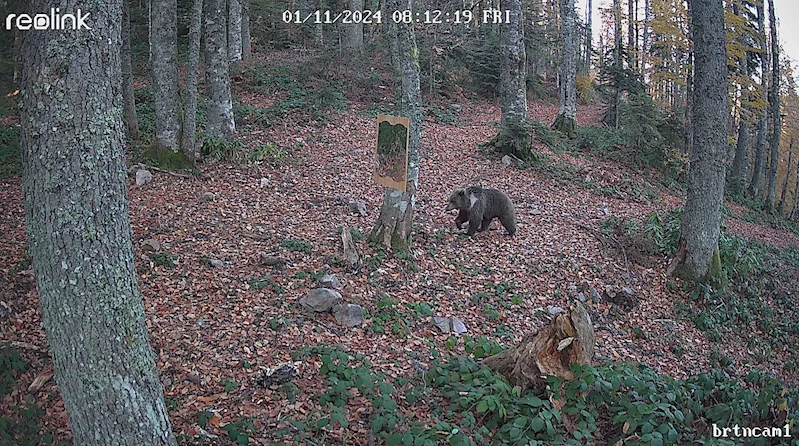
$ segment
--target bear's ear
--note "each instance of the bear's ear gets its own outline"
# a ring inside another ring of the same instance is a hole
[[[456,193],[460,196],[464,196],[465,194],[465,189],[461,188],[457,188],[459,189],[456,189]]]

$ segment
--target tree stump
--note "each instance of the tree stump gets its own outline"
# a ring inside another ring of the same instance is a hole
[[[595,349],[595,336],[590,318],[581,302],[577,302],[570,307],[568,312],[559,313],[545,326],[536,332],[526,335],[517,346],[487,358],[482,363],[505,376],[512,385],[521,387],[523,391],[542,386],[547,376],[552,375],[569,380],[574,378],[574,374],[569,368],[570,364],[590,364]]]

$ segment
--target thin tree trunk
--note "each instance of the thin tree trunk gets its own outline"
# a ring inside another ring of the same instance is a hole
[[[405,192],[390,188],[386,190],[378,219],[371,235],[372,239],[377,241],[387,248],[400,252],[406,252],[410,250],[415,197],[419,179],[419,167],[422,132],[422,101],[420,89],[420,71],[417,47],[412,25],[401,23],[396,24],[392,21],[390,33],[391,44],[397,89],[395,89],[395,100],[398,116],[407,116],[410,122],[409,134],[407,183]],[[411,0],[389,0],[389,10],[411,10]]]
[[[772,126],[770,154],[770,168],[768,178],[768,189],[766,205],[769,210],[774,210],[776,195],[777,178],[781,132],[780,97],[779,52],[779,42],[777,36],[777,25],[774,10],[773,0],[768,1],[770,27],[771,33],[772,63],[772,82],[769,91],[769,104],[773,127]]]
[[[755,159],[753,173],[747,192],[750,198],[755,199],[760,198],[761,184],[765,170],[765,144],[767,132],[767,120],[768,110],[765,106],[761,111],[758,123],[758,131],[755,144]],[[761,46],[760,61],[761,59],[761,90],[763,95],[767,95],[767,77],[769,61],[769,51],[767,47],[764,15],[764,9],[762,4],[757,6],[759,34]]]
[[[738,131],[737,143],[735,149],[730,178],[730,193],[736,196],[741,195],[746,185],[746,181],[748,177],[748,158],[750,141],[749,118],[751,112],[747,106],[743,105],[741,109]],[[744,56],[739,59],[739,65],[742,77],[746,79],[749,75],[748,70],[748,53],[744,52]],[[746,103],[750,102],[748,90],[744,89],[742,93],[742,101]],[[739,15],[738,5],[734,5],[734,14]],[[743,44],[743,39],[739,37],[739,42]]]
[[[563,47],[561,70],[560,97],[560,109],[552,127],[557,130],[571,137],[575,136],[577,122],[576,99],[576,62],[577,56],[576,33],[576,15],[574,7],[574,0],[561,0],[560,6]]]
[[[614,64],[617,80],[615,87],[614,108],[614,128],[618,129],[620,124],[621,87],[618,81],[622,68],[622,54],[621,50],[622,42],[621,9],[620,0],[613,0],[614,28],[614,37],[615,41],[614,54]]]
[[[644,9],[643,33],[641,45],[642,45],[641,58],[641,71],[643,74],[646,70],[646,64],[649,48],[649,39],[650,15],[651,6],[650,4],[650,0],[645,0]]]
[[[121,21],[122,28],[121,67],[122,85],[124,116],[128,138],[132,140],[138,137],[139,127],[136,111],[132,72],[131,54],[129,4],[129,0],[123,0],[122,20]]]
[[[635,30],[635,21],[634,0],[627,0],[628,6],[628,53],[629,63],[630,69],[635,70],[637,69],[636,62],[636,53]]]
[[[345,42],[345,47],[351,51],[360,51],[363,47],[363,22],[354,20],[349,25],[348,23],[346,31],[347,34]],[[349,2],[351,11],[363,11],[364,7],[364,0],[350,0]]]
[[[208,99],[208,107],[206,133],[208,137],[227,140],[232,139],[235,133],[235,125],[232,107],[228,59],[226,40],[225,0],[205,0],[205,11],[204,30],[205,52],[206,84]]]
[[[788,162],[786,170],[786,174],[781,193],[780,198],[778,209],[779,214],[782,215],[785,209],[785,203],[791,169],[791,165],[793,152],[793,139],[791,139],[789,146],[789,153]]]
[[[152,6],[156,12],[152,14],[152,74],[154,107],[155,111],[156,143],[157,150],[177,152],[178,148],[178,136],[180,129],[178,117],[178,105],[177,46],[177,0],[152,0]]]
[[[590,72],[591,67],[592,45],[592,0],[588,0],[587,3],[586,28],[586,32],[587,36],[586,41],[585,55],[586,67],[586,72]]]
[[[716,276],[720,270],[718,243],[722,213],[726,164],[728,120],[728,79],[726,59],[726,43],[722,0],[693,0],[691,13],[694,42],[694,79],[695,83],[693,111],[693,121],[696,129],[691,156],[686,204],[683,218],[678,252],[669,270],[689,279],[702,280]]]
[[[242,17],[240,0],[229,0],[228,17],[228,37],[227,37],[229,61],[234,72],[238,70],[242,59]]]
[[[246,63],[252,59],[252,49],[250,19],[250,0],[240,0],[241,4],[241,37],[242,61]]]
[[[793,220],[797,213],[797,205],[799,205],[799,164],[798,162],[795,171],[796,179],[795,186],[793,192],[793,203],[790,214],[789,219]]]
[[[196,143],[197,88],[198,84],[201,34],[203,2],[202,0],[193,0],[190,21],[190,28],[189,35],[185,101],[184,124],[182,139],[182,150],[184,154],[190,161],[194,161],[198,159]]]
[[[140,289],[137,282],[126,191],[120,57],[122,0],[83,3],[75,0],[59,3],[65,12],[80,9],[91,17],[91,32],[44,30],[23,33],[21,133],[23,180],[27,234],[44,330],[52,356],[56,380],[68,415],[74,445],[175,445],[152,350],[149,343]],[[46,11],[53,2],[31,0],[32,11]]]

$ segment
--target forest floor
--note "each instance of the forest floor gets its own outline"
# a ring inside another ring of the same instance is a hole
[[[504,167],[498,158],[481,152],[477,146],[494,136],[501,113],[494,102],[460,99],[456,120],[444,124],[429,116],[424,123],[419,187],[414,214],[413,259],[393,257],[363,239],[355,240],[364,266],[352,274],[342,265],[341,228],[347,226],[367,237],[376,219],[385,190],[371,180],[376,127],[374,114],[357,102],[319,122],[298,123],[285,120],[266,128],[256,123],[240,125],[240,139],[250,147],[273,143],[280,153],[264,163],[203,165],[201,174],[185,178],[155,171],[153,182],[140,187],[130,178],[129,197],[136,259],[150,334],[175,432],[188,444],[205,435],[220,436],[210,444],[225,444],[224,425],[246,419],[254,423],[250,444],[271,444],[289,421],[306,419],[319,407],[315,398],[326,388],[318,357],[305,353],[312,347],[332,345],[365,355],[373,368],[391,378],[416,376],[416,364],[428,365],[433,351],[464,355],[466,341],[482,335],[509,347],[546,322],[548,306],[567,307],[577,293],[596,289],[601,297],[586,303],[597,333],[597,359],[644,362],[664,374],[680,379],[709,369],[720,356],[729,358],[739,375],[754,367],[771,372],[796,387],[796,371],[786,368],[787,345],[759,355],[751,345],[731,335],[722,344],[714,342],[677,308],[691,307],[690,290],[665,274],[668,259],[603,244],[602,225],[613,216],[643,224],[648,215],[682,206],[683,199],[661,185],[651,175],[602,160],[538,147],[549,159],[542,167],[523,169]],[[29,364],[12,391],[0,403],[0,411],[23,401],[35,401],[45,412],[41,426],[55,430],[56,438],[68,438],[67,416],[52,379],[31,397],[25,391],[34,378],[52,373],[27,254],[21,178],[14,176],[0,181],[0,253],[0,339],[11,341]],[[454,228],[454,215],[442,211],[453,188],[478,183],[506,191],[516,206],[520,231],[511,239],[496,221],[491,230],[471,238]],[[363,328],[345,329],[328,316],[305,312],[297,302],[313,288],[321,271],[333,273],[342,281],[345,300],[361,305],[368,312]],[[725,223],[732,233],[779,247],[799,247],[799,237],[789,230],[746,219],[748,209],[732,204]],[[292,388],[265,388],[257,381],[263,369],[294,360],[300,369]],[[356,415],[345,429],[331,430],[329,444],[366,444],[369,421]],[[469,332],[454,341],[431,324],[431,315],[458,316]],[[555,119],[557,105],[531,101],[528,114],[546,124]],[[400,405],[407,416],[424,421],[436,400]],[[240,102],[264,108],[273,98],[239,88]],[[579,124],[598,124],[599,111],[593,106],[578,109]],[[634,291],[634,300],[622,306],[608,299],[624,286]],[[261,253],[286,258],[285,269],[261,265]],[[797,290],[798,271],[786,270],[785,289]],[[353,214],[347,206],[352,199],[366,204],[367,216]],[[142,241],[155,238],[161,245],[160,252],[144,252]],[[209,258],[225,262],[221,269],[210,266]],[[780,289],[767,298],[774,304]]]

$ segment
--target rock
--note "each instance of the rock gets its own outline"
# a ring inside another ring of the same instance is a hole
[[[578,289],[576,285],[572,284],[567,287],[569,294],[574,294],[576,293]]]
[[[532,215],[536,216],[541,215],[542,212],[538,209],[536,208],[532,208],[529,213]]]
[[[467,331],[466,327],[463,321],[456,317],[452,317],[451,319],[452,327],[453,331],[457,334],[460,334],[468,332]]]
[[[154,176],[148,170],[142,169],[136,171],[136,186],[142,186],[152,181]]]
[[[461,334],[467,332],[467,330],[463,321],[456,317],[444,317],[434,316],[433,321],[434,325],[440,329],[444,333],[448,333],[452,332],[456,334]]]
[[[300,299],[300,304],[307,309],[317,312],[326,312],[331,310],[336,305],[342,302],[342,296],[338,291],[327,288],[317,288],[310,291],[307,295]]]
[[[513,163],[513,161],[512,158],[508,155],[504,155],[506,156],[503,156],[501,161],[504,168],[510,167]]]
[[[365,204],[361,202],[355,201],[350,201],[348,204],[349,209],[351,213],[357,213],[361,215],[359,216],[365,216],[367,215],[366,208]]]
[[[161,247],[159,242],[157,240],[150,238],[152,239],[147,239],[143,241],[141,247],[142,251],[146,251],[155,252],[160,251]]]
[[[201,201],[204,202],[213,201],[215,198],[215,194],[209,191],[205,192],[204,192],[201,197]]]
[[[587,298],[583,292],[581,292],[577,294],[576,299],[583,303],[587,302],[588,299]]]
[[[285,384],[290,381],[298,375],[298,367],[292,363],[283,363],[272,369],[265,370],[259,380],[260,384],[266,387]]]
[[[260,265],[270,266],[280,268],[284,267],[287,261],[283,258],[276,256],[264,253],[260,253],[260,257],[259,262]]]
[[[186,378],[186,380],[194,384],[195,384],[199,385],[201,382],[201,380],[199,376],[192,374],[188,374]]]
[[[265,188],[269,186],[269,181],[267,178],[263,178],[263,176],[260,180],[260,186],[261,188]]]
[[[448,333],[451,331],[449,318],[436,316],[433,319],[433,321],[434,325],[440,329],[442,333]]]
[[[564,309],[560,307],[556,306],[550,306],[547,308],[547,312],[548,312],[550,316],[554,316],[558,314],[559,313],[564,312]]]
[[[590,288],[589,292],[591,299],[594,303],[597,303],[601,301],[601,296],[599,292],[594,288]]]
[[[630,288],[625,286],[620,289],[620,292],[630,297],[634,297],[635,295],[635,291]]]
[[[215,268],[223,268],[224,266],[224,262],[220,260],[216,259],[209,259],[209,265]]]
[[[462,105],[460,104],[451,104],[450,107],[454,112],[459,113],[460,113],[462,109]]]
[[[355,327],[363,325],[363,310],[359,305],[347,303],[332,306],[332,313],[338,323],[347,327]]]
[[[334,275],[330,274],[326,274],[319,279],[318,286],[320,288],[329,288],[338,290],[342,289],[342,285],[338,278]]]

